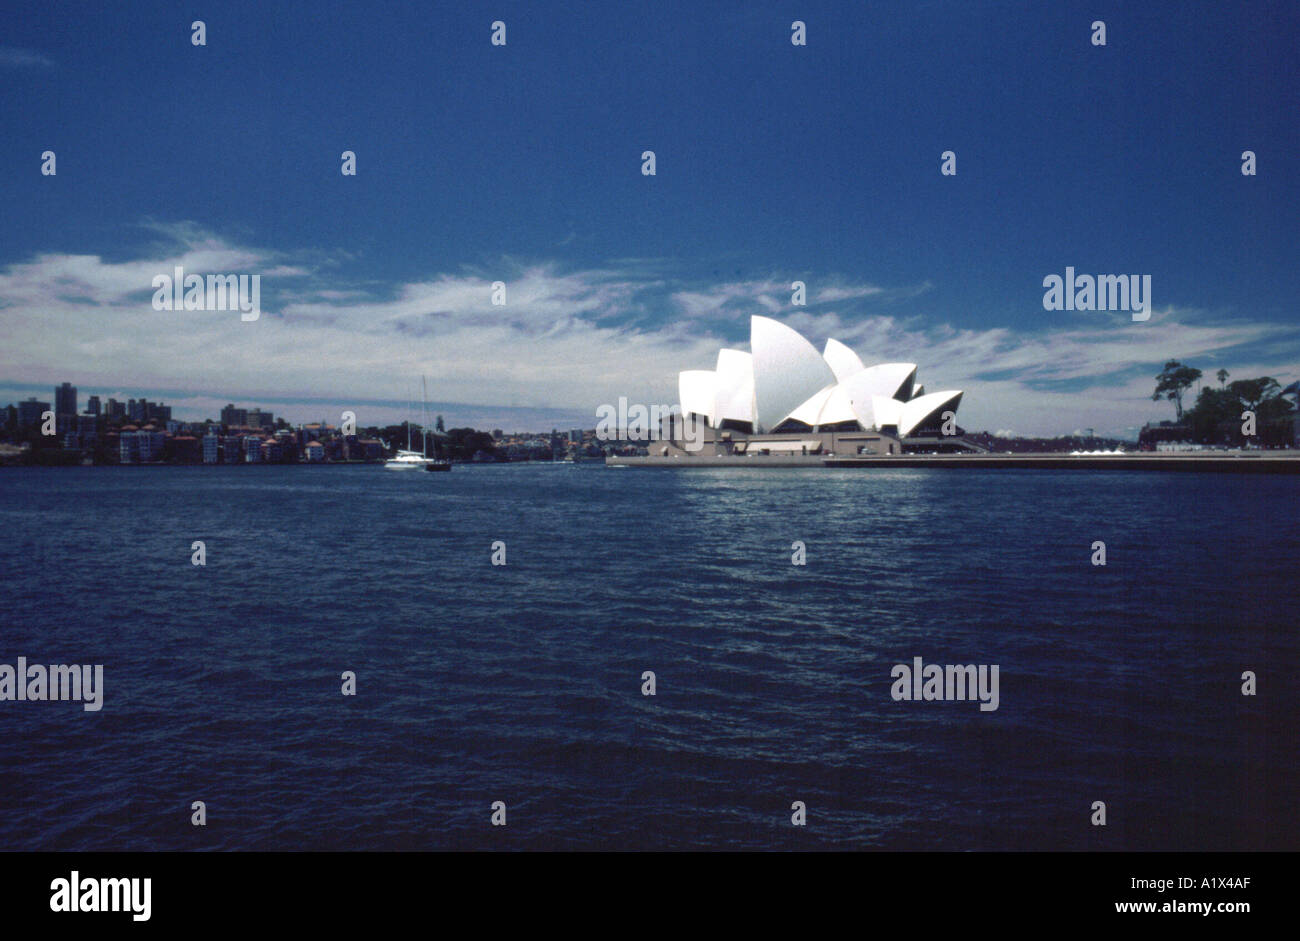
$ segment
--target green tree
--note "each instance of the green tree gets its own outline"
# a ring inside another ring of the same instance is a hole
[[[1280,387],[1276,380],[1270,377],[1262,377],[1255,379],[1233,381],[1228,387],[1229,393],[1235,396],[1243,408],[1254,411],[1258,411],[1260,405],[1266,400],[1276,397],[1279,393]]]
[[[454,460],[466,461],[471,460],[478,451],[483,451],[496,458],[500,458],[495,449],[495,443],[490,434],[471,428],[452,428],[447,433],[447,437],[443,442],[447,456]]]
[[[1245,409],[1256,413],[1260,438],[1270,443],[1283,443],[1291,437],[1290,420],[1293,410],[1291,403],[1281,393],[1277,381],[1268,376],[1255,379],[1237,380],[1222,388],[1202,388],[1194,406],[1186,412],[1185,420],[1192,427],[1193,439],[1205,443],[1241,443],[1241,415]]]
[[[1193,439],[1203,443],[1223,443],[1227,440],[1224,428],[1238,428],[1239,421],[1234,425],[1232,420],[1239,414],[1239,403],[1235,396],[1225,389],[1203,387],[1194,405],[1185,415],[1186,422],[1191,426]]]
[[[1157,384],[1152,397],[1153,402],[1163,398],[1173,402],[1175,406],[1177,420],[1181,423],[1183,416],[1182,397],[1186,390],[1202,376],[1201,371],[1193,367],[1186,366],[1175,360],[1169,360],[1156,378]]]
[[[1220,384],[1221,388],[1224,387],[1226,380],[1230,374],[1226,369],[1221,368],[1217,371],[1216,375]]]

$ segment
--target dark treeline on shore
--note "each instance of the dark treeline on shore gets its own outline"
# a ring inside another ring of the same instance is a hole
[[[1192,408],[1184,409],[1184,397],[1202,378],[1201,370],[1170,359],[1157,376],[1152,399],[1171,401],[1175,408],[1175,420],[1145,427],[1140,442],[1184,441],[1202,445],[1235,447],[1256,446],[1268,448],[1291,447],[1295,445],[1300,407],[1300,382],[1294,382],[1284,388],[1276,379],[1267,376],[1229,381],[1231,373],[1222,367],[1214,375],[1219,385],[1201,385]]]

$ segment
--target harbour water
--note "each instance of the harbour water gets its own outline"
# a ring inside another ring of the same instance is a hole
[[[0,472],[0,662],[104,664],[104,708],[94,713],[68,702],[0,702],[0,847],[7,850],[366,849],[1297,849],[1300,480],[1210,473],[904,469],[659,471],[537,464],[457,467],[449,474],[390,474],[377,467],[14,468]],[[1000,703],[893,700],[891,669],[918,656],[927,663],[1000,665]],[[206,803],[207,826],[191,826],[193,801]],[[507,805],[507,826],[491,826],[493,801]],[[1257,674],[1258,695],[1242,696],[1244,671]],[[805,803],[807,826],[791,825],[792,802]],[[356,673],[356,696],[340,695],[344,671]],[[1106,803],[1106,826],[1092,825],[1095,801]],[[644,672],[655,673],[656,696],[642,695]],[[203,541],[206,565],[192,565],[194,541]],[[1092,565],[1097,541],[1105,542],[1106,566]],[[805,544],[806,565],[792,565],[795,542]],[[491,564],[496,541],[504,543],[506,565]]]

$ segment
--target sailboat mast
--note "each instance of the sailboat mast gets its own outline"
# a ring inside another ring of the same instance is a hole
[[[428,421],[427,417],[428,413],[427,408],[427,385],[426,378],[422,373],[422,421],[423,419],[422,431],[423,453],[427,459],[427,427]]]

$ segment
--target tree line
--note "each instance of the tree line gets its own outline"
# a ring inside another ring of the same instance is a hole
[[[1156,377],[1156,386],[1152,396],[1153,401],[1167,400],[1174,404],[1177,424],[1187,428],[1189,438],[1202,443],[1241,443],[1248,435],[1243,433],[1243,427],[1255,427],[1262,444],[1289,443],[1294,440],[1293,420],[1300,400],[1300,382],[1295,382],[1284,388],[1271,376],[1229,381],[1230,373],[1221,367],[1215,374],[1219,386],[1207,384],[1201,387],[1192,408],[1184,410],[1184,396],[1202,377],[1201,370],[1171,359]],[[1249,422],[1247,413],[1254,418]]]

